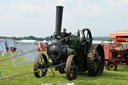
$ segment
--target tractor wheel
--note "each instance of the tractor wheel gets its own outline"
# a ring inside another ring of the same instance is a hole
[[[103,73],[104,67],[104,51],[102,46],[100,45],[91,45],[88,51],[87,58],[87,64],[88,72],[89,76],[94,76],[101,75]]]
[[[41,53],[42,54],[40,54],[35,57],[34,66],[34,70],[33,68],[35,77],[39,78],[45,76],[47,72],[47,69],[43,69],[46,68],[46,65],[48,62],[46,55],[45,55]]]
[[[117,65],[115,63],[111,62],[110,61],[107,65],[107,69],[106,67],[107,70],[116,71],[117,69]]]
[[[74,55],[69,55],[71,56],[68,56],[66,63],[66,75],[68,80],[75,80],[77,77],[77,68],[75,64],[74,63],[73,59]]]

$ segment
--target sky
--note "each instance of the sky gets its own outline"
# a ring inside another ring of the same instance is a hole
[[[74,33],[84,28],[89,28],[91,31],[93,36],[109,36],[110,33],[114,33],[118,31],[128,31],[128,0],[0,0],[0,36],[17,37],[21,37],[28,36],[32,35],[38,37],[45,37],[50,36],[54,33],[55,29],[56,6],[59,5],[63,5],[64,7],[63,16],[62,29],[65,28],[67,29],[67,32],[71,32]]]

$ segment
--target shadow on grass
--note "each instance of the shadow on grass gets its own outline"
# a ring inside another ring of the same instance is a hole
[[[128,75],[124,74],[122,74],[111,72],[104,72],[103,77],[113,79],[117,79],[124,80],[128,80]]]
[[[103,74],[98,76],[90,76],[89,77],[88,72],[78,74],[77,79],[78,80],[84,80],[89,81],[90,80],[105,79],[110,79],[114,80],[112,79],[117,80],[128,80],[128,71],[127,69],[125,73],[124,71],[125,70],[121,67],[122,68],[117,71],[112,71],[104,70]],[[58,72],[53,71],[55,72],[55,77],[53,77],[53,75],[50,70],[44,78],[45,79],[49,80],[49,76],[51,80],[54,81],[58,80],[62,80],[65,81],[63,82],[68,81],[66,77],[66,74],[61,74]],[[126,66],[125,67],[126,69]]]
[[[76,79],[81,80],[90,80],[103,79],[114,79],[119,80],[117,79],[122,80],[128,80],[128,75],[124,74],[121,74],[117,72],[117,73],[110,71],[107,71],[103,72],[103,74],[98,76],[88,76],[88,73],[83,73],[79,74],[78,78]]]

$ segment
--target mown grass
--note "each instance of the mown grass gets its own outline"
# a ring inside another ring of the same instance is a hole
[[[76,80],[70,81],[66,79],[66,75],[64,74],[59,74],[59,72],[54,71],[55,73],[55,77],[53,77],[53,75],[51,71],[49,69],[47,75],[45,77],[41,78],[34,78],[36,77],[32,74],[27,75],[20,77],[13,78],[4,80],[0,80],[0,85],[41,85],[43,83],[48,82],[53,84],[54,85],[61,83],[72,83],[72,82],[76,84],[74,85],[128,85],[128,66],[124,65],[120,65],[118,69],[118,71],[107,71],[105,68],[103,75],[95,77],[89,77],[87,73],[87,72],[80,74],[78,76]],[[0,72],[2,73],[2,77],[5,78],[15,75],[24,74],[22,73],[32,72],[33,70],[33,63],[27,63],[20,66],[15,66],[12,64],[12,60],[6,60],[8,61],[0,62]],[[0,60],[4,59],[5,58],[10,57],[10,54],[6,54],[4,57],[0,56]]]

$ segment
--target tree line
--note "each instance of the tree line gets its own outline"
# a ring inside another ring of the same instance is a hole
[[[49,41],[50,40],[51,41],[53,39],[49,36],[45,37],[37,37],[30,35],[32,36],[19,37],[0,37],[1,38],[13,39],[18,40],[34,40],[41,41],[45,40]],[[108,37],[93,37],[93,40],[98,40],[107,41],[114,40]]]
[[[10,39],[21,40],[35,40],[40,41],[47,40],[48,41],[53,39],[50,37],[50,36],[42,38],[43,37],[37,37],[30,35],[32,36],[19,37],[3,37],[5,36],[1,37],[0,38]]]

